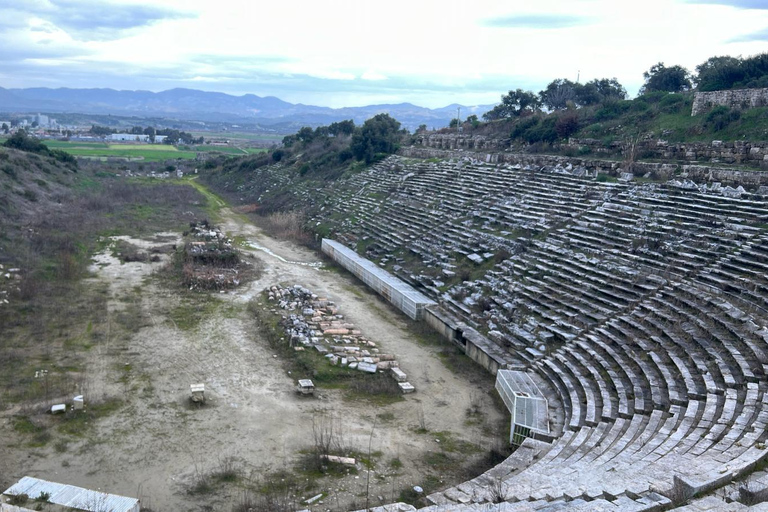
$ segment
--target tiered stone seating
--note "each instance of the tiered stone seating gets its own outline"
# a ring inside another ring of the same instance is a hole
[[[768,203],[757,197],[732,198],[655,183],[599,183],[554,169],[522,169],[465,161],[411,162],[393,157],[334,185],[312,191],[299,188],[294,193],[306,199],[315,222],[331,223],[338,237],[352,245],[364,240],[370,257],[389,267],[397,263],[406,275],[423,284],[425,292],[527,365],[530,372],[551,395],[550,407],[564,419],[552,445],[528,439],[504,464],[473,480],[429,496],[436,505],[426,510],[473,510],[498,498],[488,491],[493,480],[502,479],[503,510],[651,510],[670,505],[656,492],[669,490],[677,476],[698,492],[725,483],[766,456],[768,409]],[[455,275],[458,268],[481,269],[483,275],[461,283]],[[469,254],[482,263],[469,263]],[[493,259],[503,248],[507,255]]]

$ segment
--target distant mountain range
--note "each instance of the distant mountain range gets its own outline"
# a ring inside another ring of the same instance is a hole
[[[148,91],[120,91],[112,89],[31,88],[23,89],[5,89],[0,86],[0,112],[74,113],[124,116],[159,117],[187,120],[259,124],[266,127],[279,126],[284,129],[309,125],[318,126],[352,118],[358,124],[379,113],[388,113],[412,131],[421,124],[436,128],[447,126],[460,106],[462,119],[471,114],[481,115],[491,109],[494,105],[486,105],[470,107],[455,104],[437,109],[430,109],[407,103],[374,105],[359,107],[332,108],[290,103],[275,97],[261,97],[251,94],[237,96],[221,93],[179,88],[156,93]]]

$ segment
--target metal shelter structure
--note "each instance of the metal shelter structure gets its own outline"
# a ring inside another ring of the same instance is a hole
[[[517,445],[521,444],[525,437],[529,437],[533,431],[543,434],[549,434],[548,407],[548,402],[531,378],[527,373],[520,371],[499,369],[497,373],[495,387],[510,412],[512,417],[510,433],[510,443]]]
[[[365,283],[411,318],[415,320],[421,319],[425,307],[436,303],[400,279],[392,275],[369,260],[365,259],[349,248],[335,241],[324,238],[321,244],[322,251]]]
[[[71,485],[52,482],[32,477],[26,476],[2,493],[7,496],[26,495],[31,499],[35,499],[41,496],[46,496],[50,503],[82,511],[99,512],[107,511],[112,512],[139,512],[140,508],[138,499],[95,491]]]

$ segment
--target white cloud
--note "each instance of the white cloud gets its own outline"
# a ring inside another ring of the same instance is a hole
[[[380,73],[373,71],[367,71],[361,75],[361,80],[376,81],[386,80],[388,77]]]
[[[379,102],[410,102],[435,107],[457,102],[468,104],[495,103],[503,92],[516,88],[539,90],[554,78],[587,79],[616,77],[634,94],[642,83],[642,73],[658,61],[691,69],[713,55],[751,55],[765,50],[764,41],[743,34],[762,34],[768,26],[768,10],[749,10],[721,4],[746,5],[753,0],[712,1],[648,0],[640,4],[607,0],[477,0],[470,5],[463,0],[392,0],[386,4],[343,0],[276,2],[255,2],[243,0],[164,0],[160,9],[143,0],[112,0],[92,21],[93,40],[89,40],[88,12],[98,3],[84,0],[66,4],[76,23],[46,14],[58,3],[40,0],[27,13],[0,0],[0,28],[11,45],[0,49],[0,61],[20,62],[18,68],[3,73],[4,86],[71,85],[74,75],[96,87],[119,82],[122,88],[160,90],[175,82],[196,84],[209,90],[277,96],[289,101],[339,106]],[[48,76],[40,69],[50,60],[61,59]],[[109,6],[128,14],[124,23],[110,14]]]

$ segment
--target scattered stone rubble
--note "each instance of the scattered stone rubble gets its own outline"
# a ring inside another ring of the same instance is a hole
[[[183,250],[184,254],[183,275],[184,283],[191,289],[217,289],[221,290],[238,286],[241,281],[239,265],[240,259],[238,251],[233,247],[232,242],[219,228],[210,225],[207,220],[190,223],[190,230],[184,234],[191,239],[185,243]]]
[[[319,296],[299,285],[285,287],[275,285],[266,290],[268,300],[277,306],[276,311],[281,310],[289,314],[280,321],[289,343],[297,351],[313,349],[325,356],[329,363],[372,374],[387,370],[395,380],[403,393],[414,392],[413,386],[406,381],[406,375],[399,367],[399,363],[394,355],[382,353],[375,343],[365,337],[359,329],[345,319],[334,302]]]
[[[18,283],[22,278],[21,273],[21,269],[17,268],[6,268],[4,265],[0,264],[0,307],[9,304],[10,289],[14,287],[18,290]]]

